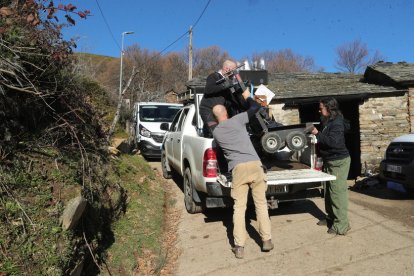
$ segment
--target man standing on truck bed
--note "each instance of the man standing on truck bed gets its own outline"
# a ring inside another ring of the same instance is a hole
[[[260,159],[253,146],[246,128],[249,118],[257,112],[260,107],[252,98],[249,98],[249,91],[247,90],[242,94],[250,106],[249,110],[238,114],[229,119],[225,106],[216,104],[213,108],[213,113],[218,122],[213,132],[213,136],[219,146],[223,151],[228,163],[229,169],[232,173],[232,183],[231,196],[234,201],[234,207],[233,219],[234,227],[233,231],[234,241],[234,246],[232,250],[237,258],[244,258],[244,246],[247,234],[245,224],[245,215],[249,188],[251,189],[254,202],[259,231],[261,237],[263,242],[262,247],[263,252],[272,250],[274,246],[271,240],[271,226],[268,212],[266,196],[265,194],[267,188],[264,171]]]
[[[225,60],[220,70],[209,75],[207,79],[203,99],[201,100],[199,109],[200,115],[207,129],[204,130],[211,133],[205,134],[205,136],[211,136],[213,129],[217,125],[217,121],[213,114],[212,110],[215,105],[223,105],[227,108],[230,115],[234,115],[232,111],[232,102],[234,102],[234,95],[232,95],[231,87],[233,87],[233,83],[231,79],[230,80],[226,74],[237,68],[237,64],[231,60]]]

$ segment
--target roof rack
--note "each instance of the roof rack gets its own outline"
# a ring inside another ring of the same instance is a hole
[[[195,90],[191,89],[188,89],[187,91],[177,94],[177,101],[181,103],[186,104],[194,101],[194,95],[196,94]]]

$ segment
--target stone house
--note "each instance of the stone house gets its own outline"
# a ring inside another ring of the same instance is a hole
[[[368,67],[363,75],[359,75],[340,73],[285,73],[269,74],[265,79],[264,84],[276,94],[269,105],[270,111],[275,120],[286,125],[308,122],[320,122],[318,110],[319,100],[325,97],[335,97],[338,101],[345,118],[351,122],[351,130],[346,136],[347,146],[351,155],[351,168],[349,177],[354,178],[368,170],[376,172],[383,157],[387,146],[393,138],[414,131],[414,64],[402,63],[378,63]],[[200,92],[204,90],[205,78],[195,78],[187,83],[189,92]],[[241,73],[243,80],[248,80],[248,75]],[[253,76],[251,82],[255,81]],[[261,83],[264,78],[260,78]]]
[[[338,101],[345,118],[351,122],[351,130],[346,136],[347,146],[351,154],[351,163],[350,178],[354,178],[367,170],[375,172],[378,168],[389,142],[395,137],[414,131],[414,64],[402,63],[393,64],[381,62],[368,67],[363,75],[358,75],[339,73],[285,73],[269,75],[269,82],[268,87],[276,94],[270,105],[271,112],[276,120],[285,124],[295,124],[301,122],[319,121],[318,106],[319,100],[324,97],[335,97]]]
[[[170,103],[178,103],[177,98],[177,93],[172,89],[167,91],[166,91],[164,95],[164,98],[165,102]]]

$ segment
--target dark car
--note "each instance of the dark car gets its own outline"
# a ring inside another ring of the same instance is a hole
[[[384,160],[380,163],[380,179],[383,181],[391,181],[402,184],[407,192],[414,193],[414,133],[404,135],[396,138],[391,142],[386,151]]]

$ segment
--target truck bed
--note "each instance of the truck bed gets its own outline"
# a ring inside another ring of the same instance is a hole
[[[308,166],[302,163],[293,161],[280,160],[276,160],[262,160],[262,162],[267,169],[267,185],[280,185],[300,183],[305,183],[326,181],[335,180],[336,177],[317,170],[312,169]]]
[[[315,169],[307,169],[288,170],[274,171],[267,171],[267,185],[282,185],[286,184],[305,183],[317,182],[335,180],[336,177],[325,173],[321,171],[313,170]]]

